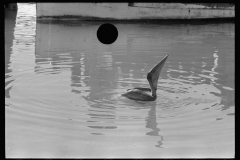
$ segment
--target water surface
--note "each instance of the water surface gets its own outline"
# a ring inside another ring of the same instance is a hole
[[[113,23],[119,31],[119,37],[113,45],[104,45],[99,42],[96,36],[97,29],[104,22],[70,22],[66,23],[36,22],[36,15],[35,4],[18,4],[19,8],[17,12],[5,10],[5,124],[6,141],[5,145],[6,157],[28,157],[99,158],[167,158],[202,157],[200,158],[235,157],[235,121],[235,90],[234,79],[235,23],[169,24],[129,23]],[[158,84],[157,100],[153,102],[142,102],[130,100],[120,95],[128,89],[134,87],[148,87],[146,75],[167,53],[169,56],[162,70]]]

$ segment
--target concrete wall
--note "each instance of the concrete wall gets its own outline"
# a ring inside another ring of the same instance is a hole
[[[127,3],[38,3],[37,6],[37,19],[67,19],[65,20],[73,19],[84,19],[82,20],[91,19],[102,19],[125,20],[130,20],[137,19],[135,20],[144,19],[191,19],[214,18],[231,18],[235,17],[235,5],[224,5],[226,6],[218,5],[211,5],[195,4],[173,3],[133,3],[130,5]]]

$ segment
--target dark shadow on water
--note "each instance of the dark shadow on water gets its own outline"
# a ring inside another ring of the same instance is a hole
[[[5,24],[4,29],[5,33],[4,37],[5,35],[5,74],[13,72],[11,70],[10,68],[9,70],[10,59],[12,51],[13,42],[14,38],[14,30],[16,22],[17,10],[12,10],[5,8],[4,7],[5,19]],[[10,98],[9,91],[10,91],[12,87],[8,87],[10,88],[5,89],[5,96],[6,98]],[[12,80],[7,82],[6,81],[5,86],[6,86],[14,80]],[[5,75],[5,79],[6,79],[10,77],[9,75]]]
[[[203,25],[212,24],[231,23],[235,23],[235,18],[208,18],[204,19],[162,19],[154,20],[144,19],[138,20],[140,19],[132,20],[107,20],[103,19],[85,20],[62,20],[58,19],[50,20],[38,20],[37,18],[37,23],[45,23],[50,24],[48,23],[55,24],[76,25],[82,25],[86,24],[91,25],[99,25],[104,23],[121,24],[150,24],[169,25],[187,24],[196,25]]]

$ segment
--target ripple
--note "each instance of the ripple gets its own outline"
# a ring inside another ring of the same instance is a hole
[[[225,86],[223,86],[221,87],[227,90],[235,90],[233,88]]]

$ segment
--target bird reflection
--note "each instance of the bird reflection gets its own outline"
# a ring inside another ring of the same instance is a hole
[[[146,128],[148,128],[152,130],[152,131],[146,133],[146,135],[153,136],[160,136],[160,140],[156,142],[158,143],[158,144],[154,146],[161,148],[163,148],[160,146],[164,143],[162,143],[163,139],[164,138],[160,135],[159,134],[160,129],[157,126],[158,124],[156,120],[156,104],[154,105],[152,105],[150,111],[149,109],[148,116],[146,118]]]

